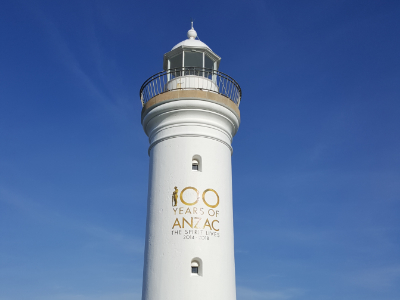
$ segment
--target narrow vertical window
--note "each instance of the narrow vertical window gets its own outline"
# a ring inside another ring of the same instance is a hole
[[[199,271],[198,263],[196,262],[192,262],[191,267],[191,273],[194,274],[198,275]]]
[[[199,171],[199,172],[203,171],[202,168],[202,159],[200,155],[194,155],[192,158],[192,162],[191,169],[194,171]]]
[[[197,171],[199,170],[199,164],[198,160],[194,159],[192,161],[192,170]]]
[[[203,273],[201,259],[199,258],[194,258],[191,262],[191,276],[203,276]]]

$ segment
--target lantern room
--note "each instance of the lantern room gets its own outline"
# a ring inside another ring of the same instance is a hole
[[[164,60],[163,69],[179,72],[184,70],[188,71],[197,69],[198,72],[201,69],[212,71],[213,70],[217,72],[221,58],[217,55],[204,43],[197,38],[197,32],[194,30],[192,21],[192,26],[187,35],[188,39],[181,42],[174,46],[170,52],[164,54]],[[192,74],[196,76],[201,74]],[[206,75],[207,72],[203,74]]]
[[[198,39],[197,32],[193,29],[193,21],[191,28],[187,33],[187,39],[177,44],[168,52],[164,54],[163,65],[163,71],[155,74],[146,80],[143,84],[140,90],[140,96],[143,107],[150,100],[161,94],[174,91],[195,90],[207,91],[222,95],[228,98],[238,106],[241,98],[241,90],[239,85],[234,79],[218,70],[221,58],[216,54],[204,43]],[[163,97],[172,97],[172,94],[169,96],[164,95]]]

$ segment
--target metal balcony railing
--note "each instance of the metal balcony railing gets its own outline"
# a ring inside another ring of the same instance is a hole
[[[238,106],[239,106],[242,94],[239,84],[231,77],[221,72],[211,69],[192,67],[184,67],[180,68],[171,69],[155,74],[146,80],[141,87],[140,92],[140,97],[143,107],[146,102],[157,95],[170,91],[177,90],[202,90],[214,92],[222,95],[228,98]]]

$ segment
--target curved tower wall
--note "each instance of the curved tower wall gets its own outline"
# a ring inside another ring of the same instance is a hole
[[[142,125],[149,138],[150,145],[149,149],[150,161],[143,289],[143,300],[173,300],[188,299],[229,300],[236,299],[232,200],[231,141],[238,129],[240,121],[239,109],[227,98],[216,93],[191,90],[187,90],[180,93],[169,92],[156,96],[144,106],[142,113]],[[193,159],[199,163],[199,170],[192,170]]]

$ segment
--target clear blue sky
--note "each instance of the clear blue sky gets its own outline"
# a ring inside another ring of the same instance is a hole
[[[223,58],[219,69],[237,80],[244,91],[241,105],[242,123],[234,142],[233,166],[236,269],[238,300],[399,300],[400,294],[400,1],[261,1],[163,1],[87,0],[51,1],[3,0],[0,7],[0,300],[140,300],[143,260],[148,170],[147,140],[140,123],[139,87],[148,77],[162,70],[163,54],[185,38],[192,16],[199,38]]]

